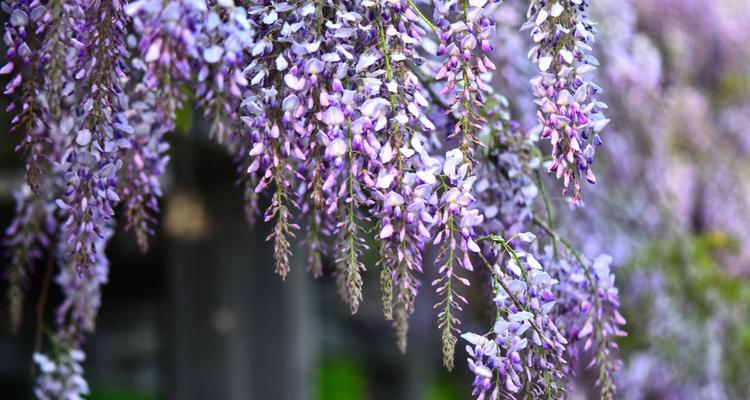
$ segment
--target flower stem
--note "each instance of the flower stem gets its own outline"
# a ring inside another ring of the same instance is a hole
[[[413,8],[415,12],[420,18],[431,30],[435,31],[438,29],[436,25],[429,20],[421,11],[412,0],[407,0],[407,4],[412,8]]]

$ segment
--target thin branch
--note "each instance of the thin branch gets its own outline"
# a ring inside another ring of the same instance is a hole
[[[45,329],[44,322],[44,314],[48,297],[50,285],[51,283],[55,257],[54,256],[54,252],[49,252],[40,296],[36,306],[36,329],[34,349],[34,353],[40,353],[42,348],[43,334]],[[31,374],[34,375],[35,371],[34,365],[32,362],[31,369]]]
[[[551,207],[548,195],[546,191],[542,177],[541,172],[537,169],[536,173],[541,195],[542,195],[544,203],[548,226],[553,229],[555,226]],[[553,240],[553,255],[556,261],[558,258],[558,253],[557,240]]]
[[[412,8],[414,9],[414,10],[420,18],[431,30],[436,31],[438,30],[437,26],[428,19],[421,11],[412,0],[407,0],[408,5]]]
[[[584,263],[582,254],[568,241],[564,238],[555,232],[555,230],[544,222],[537,215],[533,215],[533,223],[539,227],[553,239],[553,241],[558,241],[563,244],[566,248],[582,266],[587,276],[592,284],[594,283],[592,278],[585,263]]]

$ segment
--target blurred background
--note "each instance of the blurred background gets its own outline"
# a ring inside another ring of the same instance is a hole
[[[594,0],[591,8],[600,28],[595,53],[601,63],[597,81],[604,89],[611,120],[597,162],[598,185],[585,187],[586,208],[570,210],[559,195],[556,182],[547,182],[562,230],[590,256],[604,251],[613,255],[629,336],[620,342],[624,366],[617,378],[622,399],[750,399],[750,246],[744,242],[750,235],[750,6],[746,0]],[[273,273],[271,247],[265,243],[268,226],[246,227],[242,213],[242,193],[234,184],[235,166],[226,151],[208,140],[202,116],[183,109],[178,130],[170,135],[172,160],[164,183],[163,214],[149,253],[141,255],[132,236],[118,230],[107,251],[111,261],[110,283],[106,286],[96,334],[88,340],[86,370],[94,399],[126,400],[167,399],[398,399],[441,400],[469,398],[470,378],[460,349],[456,367],[452,373],[443,371],[431,290],[422,290],[411,325],[407,355],[396,351],[392,329],[381,315],[377,270],[366,273],[364,303],[355,317],[339,300],[330,274],[316,281],[305,273],[304,253],[297,251],[291,276],[284,283]],[[529,96],[528,80],[536,71],[525,58],[529,40],[519,31],[527,1],[507,0],[497,11],[496,73],[493,87],[510,99],[514,116],[529,130],[535,125],[534,106]],[[39,265],[29,294],[22,329],[17,337],[10,334],[6,303],[0,309],[0,399],[27,399],[31,393],[31,355],[36,334],[37,304],[45,266]],[[24,178],[19,156],[12,151],[19,138],[11,133],[0,135],[0,224],[6,227],[13,211],[12,193]],[[477,308],[465,311],[465,328],[486,326],[488,311]],[[53,285],[45,313],[47,319],[61,298]],[[591,393],[575,391],[573,398],[595,398]],[[7,132],[10,117],[3,115],[1,132]]]

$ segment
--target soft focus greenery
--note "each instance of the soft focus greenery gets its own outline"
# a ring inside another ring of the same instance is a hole
[[[721,372],[730,390],[743,398],[750,395],[750,317],[750,281],[747,277],[730,275],[722,264],[722,260],[738,251],[738,241],[720,232],[713,232],[684,238],[654,241],[621,272],[623,281],[640,282],[629,278],[641,268],[645,268],[647,273],[659,273],[663,280],[666,291],[677,304],[685,326],[695,330],[683,334],[699,336],[707,335],[707,330],[703,330],[712,318],[719,318],[724,334],[721,344],[723,354]],[[702,369],[707,367],[701,362],[706,359],[707,354],[685,354],[690,350],[683,347],[678,337],[668,335],[650,336],[647,326],[654,323],[650,313],[659,294],[645,291],[637,298],[627,302],[625,312],[628,319],[628,337],[622,340],[622,348],[625,355],[641,350],[661,353],[665,359],[680,364],[682,368]],[[632,287],[627,290],[639,293],[644,289]],[[687,365],[683,362],[687,359],[693,363]],[[711,351],[707,345],[705,351]]]
[[[366,392],[366,377],[362,365],[353,360],[345,359],[330,359],[323,362],[321,366],[317,369],[316,399],[321,400],[338,400],[367,399]]]

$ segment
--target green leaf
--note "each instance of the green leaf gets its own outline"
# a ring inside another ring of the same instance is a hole
[[[176,111],[175,124],[177,129],[186,134],[190,131],[193,121],[193,107],[189,104],[185,104],[182,108]]]
[[[316,398],[320,400],[338,400],[367,399],[366,380],[365,374],[360,364],[353,360],[347,359],[329,359],[324,361],[318,370],[317,382],[317,394]]]

